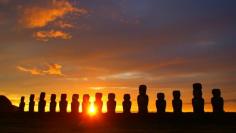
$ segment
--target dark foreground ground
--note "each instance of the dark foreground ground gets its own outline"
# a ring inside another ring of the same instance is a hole
[[[82,132],[95,133],[112,133],[135,132],[144,132],[167,133],[183,132],[190,133],[199,133],[203,132],[216,133],[236,133],[236,113],[228,113],[220,115],[216,115],[209,113],[200,116],[194,115],[191,113],[187,113],[180,115],[175,115],[170,113],[164,114],[149,114],[145,116],[141,116],[137,114],[131,114],[130,116],[126,116],[122,114],[116,114],[112,116],[105,114],[94,116],[92,117],[80,114],[75,115],[69,114],[59,114],[61,113],[52,114],[48,113],[44,114],[32,113],[34,114],[26,113],[14,113],[12,114],[0,114],[0,133],[78,133]]]

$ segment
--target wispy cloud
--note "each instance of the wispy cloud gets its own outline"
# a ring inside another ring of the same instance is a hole
[[[98,79],[103,80],[108,80],[121,79],[125,80],[130,79],[138,79],[143,78],[148,76],[148,74],[141,72],[126,72],[122,73],[119,73],[110,75],[102,76],[98,77]]]
[[[26,68],[21,66],[17,66],[17,69],[24,72],[27,72],[33,75],[42,75],[42,72],[39,70],[35,68]]]
[[[72,36],[70,34],[63,31],[57,30],[51,30],[47,31],[36,31],[38,32],[34,33],[34,37],[38,40],[43,41],[48,41],[50,39],[62,39],[67,40],[71,38]]]
[[[73,28],[75,26],[71,24],[63,21],[57,21],[59,22],[55,22],[55,26],[59,27],[63,29],[68,28]]]
[[[49,65],[45,66],[45,69],[39,68],[33,67],[35,68],[28,68],[21,66],[17,66],[17,69],[23,72],[27,72],[33,75],[53,75],[60,76],[64,76],[64,75],[61,70],[62,69],[62,65],[56,64],[47,64]]]

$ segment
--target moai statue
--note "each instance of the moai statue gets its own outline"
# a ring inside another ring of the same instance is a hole
[[[108,95],[107,108],[107,113],[112,114],[116,113],[115,112],[116,107],[115,94],[113,93],[109,93]]]
[[[176,113],[182,113],[182,100],[180,98],[181,96],[180,91],[176,90],[177,91],[173,91],[173,98],[172,102],[173,112]]]
[[[96,109],[98,113],[102,113],[103,102],[102,99],[102,93],[96,93],[95,96],[95,100],[94,104]]]
[[[38,112],[43,113],[45,112],[45,107],[46,105],[45,94],[46,96],[45,92],[41,92],[40,94],[38,106]]]
[[[130,94],[124,94],[124,100],[122,104],[123,106],[123,113],[126,114],[130,114],[131,113],[130,109],[131,111],[131,106],[132,104],[130,100]]]
[[[57,106],[56,98],[56,94],[51,94],[50,101],[51,99],[50,106],[50,112],[55,113],[56,111],[56,104]]]
[[[147,94],[146,96],[146,92],[147,88],[146,85],[140,85],[139,88],[139,94],[137,99],[138,105],[138,111],[140,114],[144,114],[148,113],[148,103],[149,99]]]
[[[199,83],[194,83],[193,86],[193,95],[192,104],[194,113],[200,114],[198,113],[204,113],[204,100],[202,96],[202,85]]]
[[[166,102],[164,93],[157,93],[157,98],[156,103],[157,113],[165,113],[166,107]]]
[[[90,100],[89,102],[90,97],[89,94],[84,94],[83,96],[82,109],[83,114],[84,113],[88,113],[89,112],[90,104]]]
[[[68,103],[66,99],[67,98],[67,94],[61,94],[61,99],[59,103],[60,112],[62,113],[66,113],[67,111],[67,107]]]
[[[24,100],[25,98],[26,97],[22,96],[20,101],[19,108],[19,112],[24,112],[25,103]]]
[[[38,105],[38,112],[43,113],[45,112],[46,101],[45,100],[45,94],[46,96],[45,92],[41,92]]]
[[[34,112],[35,101],[34,100],[35,96],[36,95],[32,94],[31,93],[30,97],[29,101],[30,99],[29,106],[29,112]]]
[[[221,96],[221,92],[220,89],[213,89],[212,91],[213,97],[211,98],[211,102],[213,110],[213,113],[223,113],[224,111],[224,100]]]
[[[79,94],[73,94],[72,98],[71,107],[71,112],[74,113],[78,113],[79,111],[79,103],[78,98],[79,100]]]

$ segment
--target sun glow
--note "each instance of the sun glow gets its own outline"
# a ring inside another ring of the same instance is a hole
[[[91,104],[89,108],[89,112],[88,112],[90,116],[93,116],[97,114],[95,113],[97,113],[95,108],[94,105],[95,104]]]

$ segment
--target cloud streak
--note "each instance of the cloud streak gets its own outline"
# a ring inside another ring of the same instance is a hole
[[[21,66],[17,66],[16,68],[20,71],[29,73],[33,75],[53,75],[60,76],[64,76],[64,73],[63,75],[61,68],[62,70],[62,65],[56,64],[48,64],[45,69],[37,68],[28,68]]]
[[[38,40],[47,42],[48,41],[50,40],[48,39],[62,39],[67,40],[72,38],[72,36],[70,34],[63,31],[57,30],[51,30],[47,31],[37,31],[34,35],[34,37]]]
[[[27,72],[33,75],[42,75],[41,71],[35,68],[26,68],[21,66],[17,66],[17,69],[23,72]]]
[[[74,25],[73,25],[69,23],[67,23],[63,21],[58,21],[57,23],[56,21],[54,25],[59,27],[63,29],[70,28],[74,28]]]
[[[97,79],[104,80],[113,80],[120,79],[124,80],[135,79],[141,79],[147,77],[149,77],[149,75],[145,73],[139,72],[123,72],[125,73],[120,73],[104,76],[97,77],[99,78]]]

